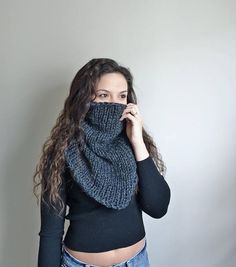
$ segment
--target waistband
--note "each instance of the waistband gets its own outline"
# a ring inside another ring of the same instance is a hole
[[[82,264],[86,267],[100,267],[100,266],[92,264],[87,263],[80,260],[79,260],[69,253],[63,245],[63,251],[65,255],[65,261],[68,260],[70,260],[76,264]],[[129,259],[125,261],[117,263],[108,267],[117,267],[124,264],[129,263],[131,261],[140,254],[141,254],[146,250],[147,244],[147,240],[145,236],[145,242],[143,248],[142,248],[133,256]]]

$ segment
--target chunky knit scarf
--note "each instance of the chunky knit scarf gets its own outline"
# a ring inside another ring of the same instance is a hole
[[[90,197],[109,208],[120,209],[124,208],[128,205],[135,190],[138,179],[136,170],[137,168],[133,150],[126,134],[126,120],[118,121],[126,107],[125,104],[110,102],[90,102],[90,106],[85,118],[80,124],[85,134],[85,145],[79,149],[75,139],[72,140],[65,151],[65,158],[73,175],[74,179]]]

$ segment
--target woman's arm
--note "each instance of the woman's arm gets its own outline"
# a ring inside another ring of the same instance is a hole
[[[139,178],[139,187],[138,200],[141,207],[143,211],[149,215],[154,218],[160,218],[164,216],[168,210],[168,206],[170,201],[171,193],[170,189],[166,181],[163,176],[159,172],[155,163],[149,154],[143,141],[133,144],[137,167],[137,171]]]
[[[64,232],[64,227],[66,208],[66,193],[65,180],[63,180],[59,193],[65,204],[65,207],[59,217],[59,212],[55,211],[52,206],[49,205],[49,207],[41,201],[40,206],[40,211],[41,223],[40,232],[37,234],[40,236],[38,256],[38,267],[61,267],[62,244],[62,240]],[[45,200],[49,203],[49,195],[46,191]],[[56,205],[57,209],[60,211],[59,205]]]

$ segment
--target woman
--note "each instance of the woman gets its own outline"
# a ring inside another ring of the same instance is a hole
[[[166,214],[170,199],[170,189],[164,178],[165,166],[153,140],[144,129],[142,120],[133,86],[133,77],[129,70],[111,59],[105,58],[98,58],[91,60],[79,70],[72,82],[69,94],[65,102],[64,107],[42,150],[42,155],[34,175],[34,193],[37,197],[36,190],[37,186],[41,185],[41,228],[39,234],[40,238],[38,258],[38,267],[44,267],[115,266],[150,267],[147,251],[147,243],[142,214],[142,210],[154,218],[161,218]],[[65,218],[71,221],[63,241]],[[66,214],[66,206],[70,211]],[[40,179],[36,180],[37,175]]]

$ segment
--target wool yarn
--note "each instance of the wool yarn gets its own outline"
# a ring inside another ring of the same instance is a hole
[[[126,106],[125,104],[112,102],[92,102],[91,100],[89,109],[80,125],[84,132],[85,136],[85,145],[79,149],[75,138],[73,139],[65,150],[65,159],[71,171],[73,178],[87,194],[98,202],[109,208],[120,209],[127,207],[135,191],[138,179],[136,161],[131,144],[126,133],[126,120],[119,120]]]

